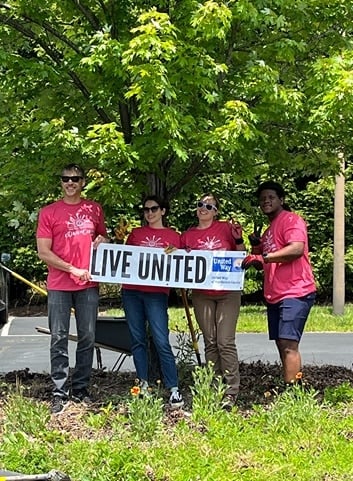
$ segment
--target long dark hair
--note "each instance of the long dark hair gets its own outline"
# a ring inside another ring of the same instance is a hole
[[[154,201],[158,204],[161,209],[165,209],[165,213],[162,218],[163,225],[166,226],[168,225],[167,222],[166,218],[169,212],[170,208],[169,202],[161,197],[157,195],[147,195],[143,200],[142,206],[144,207],[146,202],[149,201]]]

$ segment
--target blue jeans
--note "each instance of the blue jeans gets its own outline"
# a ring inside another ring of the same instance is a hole
[[[141,380],[148,380],[148,358],[147,335],[147,321],[159,357],[164,383],[166,388],[177,387],[178,383],[176,363],[169,341],[168,314],[168,296],[163,293],[142,292],[137,290],[123,289],[122,296],[124,309],[130,332],[132,345],[131,347],[136,371],[137,378]]]
[[[71,381],[72,389],[76,391],[87,388],[89,383],[92,369],[94,350],[96,319],[97,321],[99,299],[98,288],[94,287],[77,291],[66,291],[48,290],[48,312],[49,328],[51,332],[50,358],[51,366],[51,377],[54,384],[53,394],[65,397],[69,395],[68,379],[69,373],[68,337],[70,324],[71,308],[75,308],[75,314],[77,333],[76,361]]]

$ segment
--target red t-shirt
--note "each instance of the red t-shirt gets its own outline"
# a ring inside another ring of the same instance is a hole
[[[190,228],[181,235],[181,247],[193,250],[220,250],[232,251],[239,250],[232,235],[231,227],[228,222],[216,220],[207,228],[201,229],[196,226]],[[208,295],[217,295],[221,292],[225,293],[226,291],[204,290],[203,288],[202,292]]]
[[[283,210],[271,223],[262,235],[262,248],[264,253],[274,252],[286,246],[291,242],[304,242],[304,253],[301,257],[290,262],[264,264],[264,295],[267,302],[272,303],[276,303],[286,298],[294,298],[301,297],[316,291],[316,288],[308,253],[308,243],[307,230],[305,222],[299,215],[289,211]]]
[[[170,245],[180,249],[180,234],[170,228],[153,228],[149,226],[144,226],[133,229],[127,239],[126,244],[136,246],[142,246],[156,248],[164,248]],[[158,286],[144,285],[139,285],[123,284],[123,289],[132,289],[147,292],[164,293],[169,295],[170,288]]]
[[[37,231],[37,238],[46,238],[52,240],[51,250],[59,257],[75,267],[89,270],[90,254],[92,241],[99,235],[107,236],[102,207],[98,203],[89,200],[83,199],[77,204],[71,204],[65,203],[62,199],[40,209]],[[48,265],[47,289],[52,290],[73,291],[95,286],[98,283],[88,282],[84,283],[69,273]]]

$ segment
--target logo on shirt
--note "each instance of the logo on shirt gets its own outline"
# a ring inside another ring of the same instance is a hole
[[[221,250],[222,246],[222,245],[221,241],[214,236],[212,238],[208,237],[207,236],[205,240],[198,240],[199,249],[202,250]]]
[[[273,234],[270,229],[266,234],[265,238],[263,238],[263,252],[273,252],[277,250],[276,248],[276,244],[273,237]]]
[[[141,241],[141,245],[148,247],[163,247],[164,245],[163,241],[162,241],[161,237],[156,237],[154,234],[151,238],[147,236],[146,239],[146,240]]]
[[[82,234],[85,235],[94,233],[94,226],[92,221],[87,215],[83,214],[79,211],[74,216],[70,215],[69,221],[66,221],[67,226],[68,230],[65,237],[70,237]]]

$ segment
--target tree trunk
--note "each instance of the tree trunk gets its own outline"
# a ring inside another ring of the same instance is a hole
[[[337,315],[344,315],[345,295],[345,262],[344,258],[345,244],[345,192],[344,163],[344,158],[343,154],[340,154],[341,164],[341,173],[336,176],[334,209],[334,259],[333,282],[333,313]]]
[[[147,190],[146,195],[156,195],[164,199],[168,199],[168,193],[167,188],[166,181],[161,179],[158,173],[148,173],[147,176]]]

